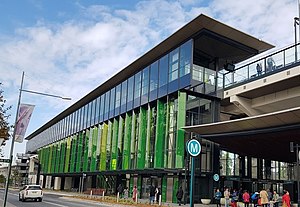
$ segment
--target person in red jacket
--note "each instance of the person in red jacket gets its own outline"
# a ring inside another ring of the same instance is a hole
[[[283,196],[282,197],[282,206],[285,207],[290,207],[290,199],[289,192],[285,190],[284,192],[285,192]]]
[[[243,197],[244,206],[247,207],[249,207],[250,200],[250,196],[248,192],[246,191],[248,190],[245,190],[242,197]]]

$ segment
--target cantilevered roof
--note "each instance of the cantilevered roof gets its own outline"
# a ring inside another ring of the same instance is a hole
[[[58,115],[26,138],[29,140],[46,129],[54,124],[66,116],[70,114],[87,103],[120,83],[161,57],[166,54],[179,45],[192,38],[199,34],[202,30],[210,31],[224,38],[234,42],[239,43],[245,47],[252,49],[254,55],[267,50],[274,46],[251,36],[233,28],[211,18],[205,15],[201,14],[190,22],[181,28],[173,34],[156,46],[147,52],[142,56],[126,67],[119,72],[107,81],[98,87],[67,109]]]
[[[290,162],[295,161],[295,154],[289,152],[290,142],[300,143],[300,107],[296,107],[291,109],[250,117],[233,120],[201,125],[184,127],[185,130],[189,132],[194,132],[198,134],[203,138],[218,143],[223,148],[229,151],[235,152],[241,155],[249,155],[255,157],[259,157],[267,159]]]

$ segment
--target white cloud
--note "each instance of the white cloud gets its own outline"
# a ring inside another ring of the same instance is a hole
[[[241,1],[231,0],[214,0],[205,5],[201,4],[202,1],[191,0],[187,1],[142,1],[136,4],[132,10],[115,10],[103,5],[92,5],[87,7],[77,4],[80,14],[74,19],[70,19],[65,22],[49,23],[44,18],[31,27],[17,28],[13,37],[0,37],[0,81],[5,83],[6,91],[11,93],[7,96],[11,104],[16,103],[18,88],[20,83],[21,71],[26,71],[25,87],[29,89],[72,97],[72,104],[79,99],[133,61],[148,50],[192,19],[203,13],[229,25],[269,42],[282,46],[293,43],[293,18],[297,13],[297,3],[290,0]],[[46,108],[47,112],[40,111],[41,115],[33,116],[30,131],[31,132],[68,106],[70,102],[63,102],[59,100],[42,97],[24,95],[23,100]]]

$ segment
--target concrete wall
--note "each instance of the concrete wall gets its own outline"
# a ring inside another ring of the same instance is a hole
[[[72,186],[72,177],[65,177],[64,190],[71,190]]]
[[[61,177],[55,177],[54,182],[54,190],[60,190],[61,186]]]

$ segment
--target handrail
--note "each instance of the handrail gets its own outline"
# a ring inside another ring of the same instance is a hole
[[[244,65],[240,66],[232,72],[227,72],[223,74],[223,89],[239,83],[247,81],[254,77],[258,76],[262,74],[266,74],[279,68],[283,68],[294,63],[298,62],[300,60],[300,56],[299,54],[297,58],[297,53],[299,53],[300,51],[300,43],[296,43],[298,44],[295,44],[275,52],[271,54],[269,54],[261,58],[257,59],[254,60]],[[256,74],[250,75],[249,67],[257,63],[263,63],[263,65],[261,65],[264,70],[261,74]],[[248,72],[242,76],[246,76],[244,77],[246,78],[241,81],[236,82],[234,79],[235,74],[236,74],[240,76],[243,74],[237,74],[237,72],[242,69],[244,69]],[[293,48],[295,48],[294,53],[295,55],[291,61],[286,62],[286,58],[290,56],[286,56],[286,51],[287,51]],[[282,52],[282,58],[278,62],[283,63],[278,65],[277,65],[272,57],[274,57]],[[269,67],[270,67],[267,62],[268,59],[272,59],[272,60],[274,64],[271,70]],[[231,76],[232,80],[226,76],[230,75],[228,74],[232,74]],[[227,79],[228,84],[226,86],[225,81]]]

